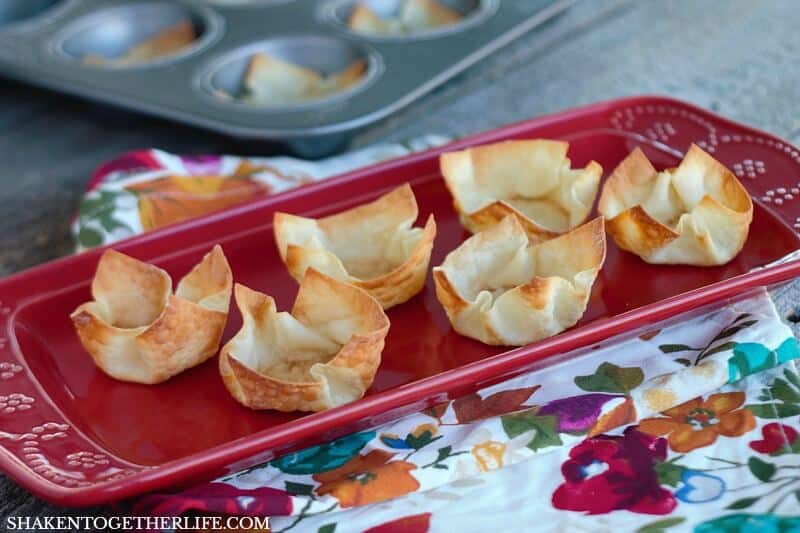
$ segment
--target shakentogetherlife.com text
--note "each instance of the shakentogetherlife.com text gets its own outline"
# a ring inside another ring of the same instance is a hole
[[[269,531],[269,517],[232,516],[228,517],[211,516],[167,517],[141,516],[113,516],[107,517],[73,516],[39,517],[14,516],[6,518],[4,525],[7,531],[83,531],[124,530],[163,531],[211,531],[216,530]]]

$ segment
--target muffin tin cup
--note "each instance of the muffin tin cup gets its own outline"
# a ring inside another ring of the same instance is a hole
[[[395,15],[399,10],[403,0],[331,0],[322,5],[318,16],[339,30],[359,38],[381,42],[398,42],[417,41],[438,38],[467,30],[481,24],[496,11],[499,5],[499,0],[442,0],[443,4],[457,12],[464,17],[461,22],[435,29],[412,32],[406,34],[390,35],[358,32],[348,28],[348,20],[353,7],[361,1],[372,8],[375,12],[384,17]]]
[[[405,107],[486,56],[567,9],[573,0],[441,0],[467,15],[464,21],[451,26],[413,35],[384,38],[351,32],[342,22],[349,4],[341,0],[290,0],[221,2],[188,0],[33,0],[50,4],[40,5],[40,12],[8,27],[25,26],[30,31],[6,31],[0,26],[0,74],[54,90],[206,128],[248,141],[285,143],[290,150],[306,157],[318,157],[340,150],[355,133]],[[330,75],[350,60],[362,57],[367,64],[362,79],[352,86],[318,100],[278,105],[236,101],[248,56],[261,50],[278,57]],[[87,64],[84,58],[88,53],[108,57],[122,56],[132,47],[184,20],[190,20],[199,35],[195,42],[171,55],[141,62],[121,64]],[[389,11],[397,0],[384,0]],[[221,90],[232,96],[220,98]]]
[[[384,64],[380,55],[371,47],[334,37],[315,35],[277,37],[247,44],[212,60],[206,68],[201,69],[195,84],[214,104],[225,106],[244,106],[249,109],[264,112],[302,111],[335,104],[344,100],[355,97],[373,83],[384,72]],[[365,72],[353,86],[319,99],[277,104],[245,101],[239,97],[243,89],[243,81],[252,57],[259,53],[265,53],[282,60],[327,75],[336,74],[355,61],[362,60],[366,65]]]
[[[146,68],[179,61],[200,52],[221,37],[224,27],[223,19],[212,9],[202,6],[191,6],[178,3],[161,1],[155,2],[129,3],[103,9],[79,18],[65,27],[50,44],[50,48],[55,55],[67,61],[72,61],[85,68],[119,69]],[[121,65],[110,62],[98,65],[88,63],[83,60],[91,55],[114,59],[137,45],[186,20],[191,21],[197,37],[193,43],[174,53],[150,60]]]

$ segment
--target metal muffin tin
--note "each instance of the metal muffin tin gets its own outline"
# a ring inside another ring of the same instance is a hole
[[[575,0],[440,0],[466,17],[458,24],[422,33],[400,36],[374,36],[350,32],[345,23],[356,0],[1,0],[0,5],[0,74],[33,84],[215,130],[238,138],[284,142],[299,155],[318,156],[341,149],[354,132],[395,112],[499,48],[566,9]],[[363,59],[367,66],[364,77],[352,87],[323,99],[287,105],[259,105],[236,99],[251,54],[262,51],[328,75],[340,70],[354,60]],[[144,63],[102,66],[84,63],[83,57],[89,53],[113,57],[183,20],[191,20],[198,37],[194,43],[175,54]],[[398,9],[401,0],[365,0],[378,14],[389,14]]]

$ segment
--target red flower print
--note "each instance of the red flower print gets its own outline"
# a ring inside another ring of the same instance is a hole
[[[666,459],[667,441],[663,438],[658,438],[642,433],[631,427],[626,430],[623,437],[602,435],[584,440],[570,451],[569,458],[561,467],[565,481],[557,488],[552,497],[554,507],[565,510],[584,511],[590,514],[603,514],[622,509],[637,513],[660,515],[668,514],[676,507],[676,500],[670,491],[662,488],[654,468],[655,464]]]
[[[213,482],[194,487],[174,495],[156,494],[145,496],[134,505],[134,513],[141,515],[164,516],[179,516],[188,511],[195,511],[219,514],[255,516],[286,516],[292,513],[293,506],[291,496],[285,491],[268,487],[263,487],[252,489],[240,489],[222,482]]]
[[[95,189],[103,183],[111,174],[123,172],[132,174],[136,172],[160,169],[161,165],[150,150],[139,150],[126,153],[120,156],[115,159],[100,166],[94,173],[88,184],[87,189],[91,191]]]
[[[365,531],[364,533],[428,533],[431,513],[420,514],[408,516],[375,526]]]
[[[750,442],[749,445],[755,451],[765,454],[773,454],[777,452],[791,451],[793,445],[798,439],[798,432],[793,428],[787,425],[773,422],[765,425],[762,429],[762,439]]]

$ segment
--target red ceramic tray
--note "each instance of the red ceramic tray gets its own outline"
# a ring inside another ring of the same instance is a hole
[[[405,181],[411,181],[419,202],[421,219],[434,212],[439,227],[432,263],[436,264],[465,238],[438,170],[439,152],[502,139],[547,137],[569,140],[572,163],[581,167],[593,158],[609,171],[636,146],[641,146],[659,167],[674,166],[691,141],[701,145],[736,172],[757,201],[750,236],[742,253],[729,265],[713,268],[651,266],[609,244],[607,262],[599,277],[585,317],[577,327],[550,339],[511,351],[489,347],[453,333],[429,280],[422,294],[388,312],[392,325],[375,383],[363,400],[318,414],[257,413],[241,407],[226,393],[213,359],[158,386],[142,386],[118,382],[98,372],[78,342],[68,315],[78,304],[89,299],[89,286],[101,249],[56,261],[0,280],[0,468],[33,493],[63,505],[88,505],[118,500],[149,491],[200,481],[261,462],[298,448],[334,438],[462,394],[523,372],[543,359],[747,290],[800,276],[800,261],[754,270],[800,248],[800,183],[800,155],[795,147],[772,136],[732,122],[682,102],[658,97],[638,97],[597,104],[535,119],[463,140],[450,146],[400,159],[125,241],[114,247],[128,254],[157,264],[180,277],[215,243],[222,243],[237,281],[275,296],[280,306],[291,306],[297,287],[278,258],[270,223],[274,210],[319,217],[366,201]],[[239,328],[241,319],[233,305],[225,339]]]

